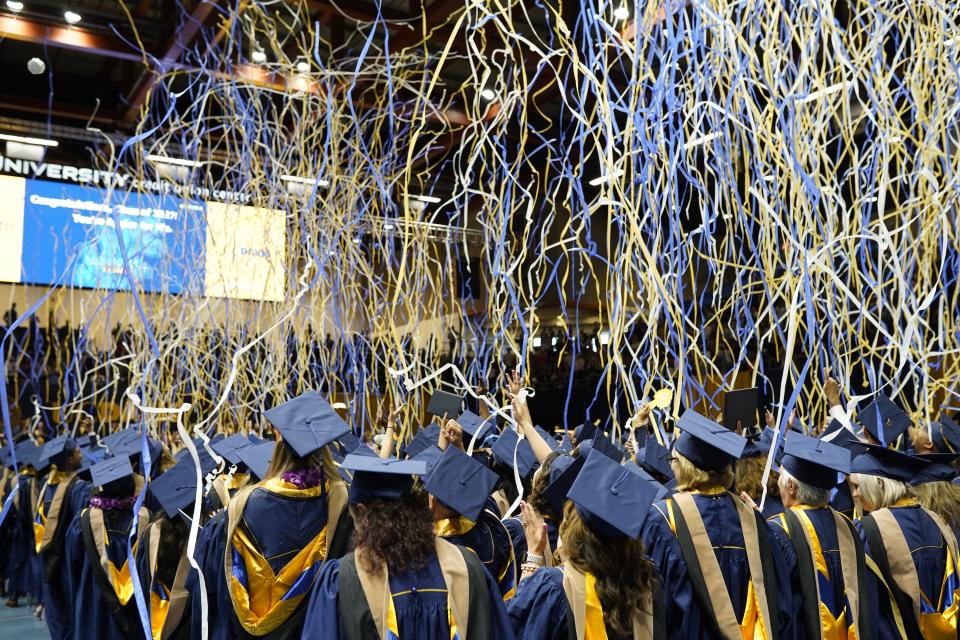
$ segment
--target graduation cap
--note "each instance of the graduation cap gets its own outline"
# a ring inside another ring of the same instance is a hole
[[[404,449],[405,454],[412,458],[428,447],[437,444],[441,430],[440,425],[432,424],[421,428],[410,442]]]
[[[631,469],[646,481],[651,483],[656,491],[654,502],[658,501],[676,492],[669,489],[656,478],[650,474],[640,466],[633,462],[628,461],[623,465],[631,468]]]
[[[674,444],[674,449],[699,468],[711,471],[719,471],[741,457],[748,441],[741,436],[691,409],[686,409],[676,425],[681,431]]]
[[[507,467],[513,468],[514,458],[514,452],[516,448],[517,470],[521,478],[526,478],[538,463],[531,446],[526,438],[520,440],[519,436],[513,428],[506,428],[492,447],[492,454],[497,461]]]
[[[950,482],[958,475],[958,470],[952,466],[930,460],[927,465],[913,476],[909,482],[912,485],[918,485],[933,482]]]
[[[478,442],[482,442],[487,435],[494,429],[494,421],[493,417],[486,420],[474,413],[468,410],[459,415],[456,419],[457,424],[459,424],[465,434],[472,438],[476,436]],[[463,441],[467,441],[466,437]]]
[[[931,433],[933,445],[942,453],[953,452],[960,452],[960,424],[948,416],[942,411],[939,421],[931,423]]]
[[[301,458],[306,457],[349,432],[350,428],[320,395],[315,391],[309,391],[265,412],[265,417],[279,432],[285,443]]]
[[[207,474],[214,470],[218,466],[216,462],[203,446],[201,441],[196,447],[201,468],[203,475]],[[192,458],[188,449],[184,448],[176,454],[175,459],[178,463],[186,462],[193,469]]]
[[[586,440],[593,439],[597,431],[596,425],[588,422],[581,425],[576,428],[574,434],[574,439],[577,444],[579,444]]]
[[[886,396],[878,396],[875,400],[858,412],[857,417],[867,432],[879,442],[884,445],[894,441],[912,425],[912,421],[903,409]]]
[[[41,450],[33,441],[26,439],[16,444],[14,450],[17,461],[20,466],[32,466],[36,467],[38,464],[38,455]]]
[[[455,447],[448,446],[439,460],[434,465],[424,484],[424,490],[447,506],[472,522],[476,522],[487,500],[497,483],[498,477],[494,472]]]
[[[851,430],[846,428],[838,420],[834,419],[828,426],[828,427],[819,437],[819,439],[844,448],[850,451],[852,457],[856,457],[866,449],[866,443],[854,434]]]
[[[40,463],[56,463],[63,460],[55,460],[55,459],[64,457],[64,454],[78,448],[75,441],[68,435],[62,435],[46,443],[43,447],[39,457]]]
[[[656,473],[668,479],[673,478],[673,469],[670,468],[670,464],[667,460],[670,456],[670,450],[659,443],[655,437],[648,434],[643,446],[643,461],[640,466],[645,467],[652,473]]]
[[[599,452],[613,460],[618,464],[622,462],[625,457],[624,452],[615,445],[609,437],[602,433],[597,432],[590,442],[589,449]],[[584,450],[579,455],[588,455],[589,452]],[[582,444],[586,445],[587,441]]]
[[[562,513],[567,496],[569,490],[586,460],[586,456],[582,455],[576,458],[568,455],[561,455],[552,461],[549,472],[549,484],[543,492],[544,497],[558,512]]]
[[[428,403],[427,413],[434,416],[441,417],[446,414],[449,419],[460,414],[464,397],[440,390],[435,390]]]
[[[879,476],[908,483],[931,463],[920,458],[899,452],[879,445],[865,444],[866,450],[852,460],[851,467],[851,473]]]
[[[838,484],[838,474],[850,474],[851,452],[844,448],[819,439],[792,432],[787,432],[780,461],[780,465],[799,481],[823,489],[831,489]]]
[[[132,440],[137,440],[140,436],[134,428],[128,428],[108,434],[101,439],[101,444],[108,449],[112,453],[113,448],[126,442]]]
[[[590,454],[569,490],[567,496],[574,504],[579,515],[592,530],[608,538],[637,538],[657,493],[655,486],[638,474],[639,468],[634,465],[620,465],[594,449]]]
[[[567,454],[573,451],[574,446],[568,435],[565,434],[562,439],[559,445],[558,450],[562,453]]]
[[[263,480],[266,476],[276,444],[272,441],[265,441],[258,444],[253,444],[236,450],[236,453],[240,460],[259,480]]]
[[[724,424],[729,430],[735,431],[739,422],[742,429],[749,429],[758,424],[759,389],[755,388],[744,389],[726,392],[724,399],[723,418]]]
[[[242,462],[238,451],[251,445],[250,441],[244,434],[236,433],[210,445],[212,449],[226,460],[229,464],[234,465],[241,464]]]
[[[90,467],[90,473],[93,485],[100,487],[105,487],[115,482],[121,481],[132,476],[134,472],[132,467],[128,458],[124,456],[117,456],[95,464]]]
[[[136,458],[142,454],[142,442],[139,435],[132,439],[126,439],[115,445],[109,449],[112,456],[121,456],[129,458]],[[158,440],[148,437],[147,442],[148,453],[150,457],[151,463],[155,463],[162,456],[163,446]]]
[[[345,458],[341,466],[344,470],[352,472],[352,480],[349,490],[349,503],[354,504],[366,503],[376,499],[396,500],[412,492],[414,475],[423,475],[427,472],[425,461],[401,460],[393,458],[385,459],[353,453]]]
[[[153,497],[160,505],[169,518],[174,518],[182,509],[185,513],[191,505],[195,503],[197,482],[195,469],[188,459],[178,463],[149,483],[148,490]]]
[[[421,461],[426,463],[426,473],[429,473],[432,469],[435,463],[440,459],[444,452],[435,444],[431,444],[410,459],[414,461]]]
[[[361,442],[352,429],[336,440],[346,454],[351,453],[361,446]]]

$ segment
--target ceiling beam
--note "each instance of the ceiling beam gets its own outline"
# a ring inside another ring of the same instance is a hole
[[[0,16],[0,37],[44,46],[60,48],[118,59],[134,61],[143,61],[142,53],[131,50],[127,44],[117,38],[74,27],[63,27],[48,25],[23,17]]]

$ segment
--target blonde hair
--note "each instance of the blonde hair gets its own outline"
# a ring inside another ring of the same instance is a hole
[[[912,488],[900,481],[878,476],[865,474],[853,474],[854,482],[858,484],[860,494],[863,498],[865,510],[869,506],[871,511],[886,508],[905,498],[915,497],[915,493]]]
[[[717,471],[709,471],[698,468],[689,460],[674,450],[675,472],[677,483],[677,490],[682,491],[696,490],[702,488],[720,486],[728,490],[733,484],[735,477],[734,469],[732,464],[728,465]]]
[[[921,505],[930,511],[938,515],[955,531],[960,531],[960,487],[949,482],[941,481],[921,484],[914,490]]]

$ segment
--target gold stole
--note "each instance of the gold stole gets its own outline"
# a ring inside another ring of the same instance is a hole
[[[958,604],[956,597],[952,606],[942,613],[922,614],[920,610],[921,593],[918,576],[911,551],[902,530],[890,509],[886,508],[870,513],[877,523],[886,553],[891,575],[898,588],[911,600],[914,614],[924,638],[928,640],[955,639],[957,635]],[[951,568],[956,571],[958,560],[958,547],[956,537],[939,516],[921,507],[939,529],[947,547],[945,570],[944,589],[949,577]],[[935,606],[939,607],[947,594],[943,592]]]
[[[456,545],[436,536],[435,545],[437,557],[448,593],[448,606],[459,636],[464,639],[469,638],[467,623],[469,619],[469,576],[466,562],[460,549]],[[367,602],[380,639],[386,638],[390,605],[391,594],[386,566],[382,564],[379,572],[374,573],[364,569],[362,559],[362,549],[356,549],[355,554],[355,563],[360,584]]]
[[[100,568],[112,586],[121,606],[127,605],[134,592],[129,566],[130,557],[126,558],[119,570],[108,557],[107,548],[109,542],[105,525],[103,513],[100,509],[92,508],[88,512],[91,531],[95,547],[97,551]],[[141,538],[149,521],[149,511],[142,506],[137,515],[137,542]],[[136,541],[131,549],[134,556],[137,545]]]
[[[276,479],[268,479],[237,494],[229,503],[227,510],[227,527],[225,543],[224,571],[229,594],[239,622],[247,632],[253,635],[265,635],[274,631],[284,623],[302,601],[302,596],[274,602],[275,591],[265,594],[252,594],[253,584],[249,579],[249,575],[262,575],[273,578],[272,587],[292,587],[294,582],[287,584],[274,574],[265,561],[254,572],[248,567],[248,585],[252,592],[247,592],[233,575],[234,536],[238,536],[242,545],[249,547],[252,543],[242,529],[238,529],[248,498],[257,487],[265,487],[267,491],[273,487],[279,490],[297,492],[298,490],[283,489]],[[314,540],[298,553],[291,562],[305,560],[316,544],[324,544],[324,554],[318,559],[323,560],[330,551],[339,520],[346,506],[348,494],[345,485],[339,477],[327,483],[327,504],[328,516],[326,525]],[[266,611],[256,612],[252,611],[252,602],[256,598],[259,608],[266,604]],[[312,494],[305,494],[304,499]]]
[[[74,472],[64,472],[52,471],[50,477],[40,493],[38,500],[38,508],[42,508],[42,504],[46,490],[51,481],[55,481],[57,487],[50,505],[50,513],[45,516],[42,536],[37,546],[37,554],[42,553],[52,542],[56,532],[62,504],[66,496],[66,492],[75,474]]]
[[[563,567],[563,589],[574,618],[576,635],[577,640],[606,640],[607,636],[602,607],[595,586],[595,579],[593,575],[579,572],[568,561]],[[639,610],[634,612],[633,625],[633,640],[653,638],[653,610],[652,591],[648,591],[644,597],[643,609],[648,613]]]
[[[177,628],[190,598],[189,594],[185,588],[185,583],[190,569],[188,557],[184,548],[166,601],[154,603],[151,594],[150,614],[152,639],[157,640],[167,640],[172,632]],[[150,574],[150,593],[152,594],[158,560],[158,552],[161,530],[162,520],[150,525],[149,532],[148,558]],[[154,611],[155,603],[158,610]]]
[[[768,607],[758,540],[757,522],[753,509],[744,504],[739,498],[730,494],[738,512],[750,571],[750,583],[748,589],[746,609],[743,624],[738,623],[718,562],[698,508],[691,493],[681,492],[671,497],[683,516],[690,534],[709,595],[712,608],[721,632],[727,640],[764,639],[771,637],[772,619]]]

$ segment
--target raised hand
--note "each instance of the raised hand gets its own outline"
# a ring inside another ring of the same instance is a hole
[[[521,519],[527,544],[528,552],[537,555],[543,556],[546,551],[548,539],[547,532],[547,527],[542,517],[531,505],[526,502],[521,502]]]

